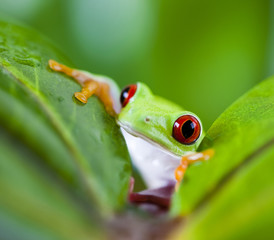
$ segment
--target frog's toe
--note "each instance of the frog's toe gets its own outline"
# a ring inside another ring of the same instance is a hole
[[[87,103],[87,99],[86,95],[81,92],[77,92],[74,94],[75,98],[77,98],[80,102],[84,103]]]
[[[55,61],[51,59],[48,61],[48,63],[50,68],[55,71],[60,71],[62,69],[60,65],[60,64]]]

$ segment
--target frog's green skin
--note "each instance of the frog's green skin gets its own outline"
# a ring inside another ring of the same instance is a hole
[[[121,126],[121,130],[125,138],[132,161],[142,176],[148,187],[152,189],[170,185],[175,185],[176,181],[174,173],[175,169],[180,165],[181,159],[184,155],[195,152],[201,141],[204,135],[201,122],[196,115],[165,99],[154,95],[148,87],[143,83],[137,83],[137,89],[134,95],[129,101],[126,106],[121,108],[121,104],[119,100],[120,91],[115,81],[107,77],[99,75],[95,75],[87,72],[82,72],[99,82],[105,82],[109,84],[110,88],[110,93],[113,99],[113,107],[117,115],[117,123]],[[173,126],[176,120],[181,116],[186,114],[194,116],[200,123],[201,129],[201,133],[196,142],[190,145],[184,145],[172,137]]]
[[[202,125],[198,117],[194,114],[185,110],[172,102],[158,96],[153,95],[150,89],[143,83],[138,82],[137,85],[137,91],[126,106],[124,107],[118,115],[118,124],[124,129],[131,134],[140,137],[160,146],[170,153],[178,156],[182,156],[190,152],[195,152],[201,141],[204,135],[204,133],[201,128],[201,134],[195,143],[189,145],[185,145],[175,140],[172,135],[173,126],[178,117],[187,114],[195,116],[199,121],[202,129]]]

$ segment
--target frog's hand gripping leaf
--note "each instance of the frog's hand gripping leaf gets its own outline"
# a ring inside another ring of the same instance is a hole
[[[111,79],[107,77],[99,75],[95,75],[88,72],[70,68],[57,62],[53,60],[49,60],[49,65],[51,69],[55,71],[62,72],[71,77],[78,83],[82,86],[81,92],[77,92],[74,94],[77,99],[83,103],[87,103],[88,98],[93,95],[95,95],[100,99],[104,105],[106,110],[110,115],[114,116],[120,112],[119,95],[120,91],[118,87],[115,82]]]
[[[189,165],[199,161],[207,160],[214,156],[214,149],[210,148],[202,152],[199,152],[183,156],[182,157],[180,165],[177,167],[174,173],[175,173],[175,177],[177,181],[176,187],[176,191],[178,189],[179,185],[182,180],[187,169]]]

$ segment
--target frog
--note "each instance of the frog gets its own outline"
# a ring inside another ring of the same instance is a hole
[[[214,149],[208,149],[201,152],[197,152],[198,147],[205,135],[201,121],[197,115],[166,99],[153,94],[149,87],[145,83],[139,82],[126,86],[121,92],[115,81],[105,76],[93,74],[86,71],[71,68],[53,60],[49,60],[49,66],[52,70],[63,73],[74,79],[81,87],[81,91],[74,94],[75,98],[83,104],[87,103],[89,98],[94,95],[98,97],[103,104],[108,114],[115,118],[125,139],[133,164],[137,168],[145,182],[149,190],[162,189],[168,188],[171,195],[173,191],[178,189],[183,179],[189,165],[210,159],[214,154]],[[145,194],[132,195],[131,200],[136,202],[154,198],[148,198],[149,192],[145,192]],[[133,192],[134,182],[132,179],[130,186],[130,192]],[[168,205],[170,201],[166,201],[164,205]]]

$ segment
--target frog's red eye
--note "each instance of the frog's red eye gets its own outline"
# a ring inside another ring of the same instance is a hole
[[[179,142],[186,145],[190,145],[196,142],[200,135],[201,131],[201,126],[198,120],[198,119],[191,115],[182,115],[184,116],[180,116],[175,122],[173,126],[173,137]]]
[[[124,88],[121,93],[120,97],[120,101],[122,105],[122,107],[125,107],[129,101],[134,95],[137,89],[137,85],[135,84],[131,84],[133,85],[130,85]]]

